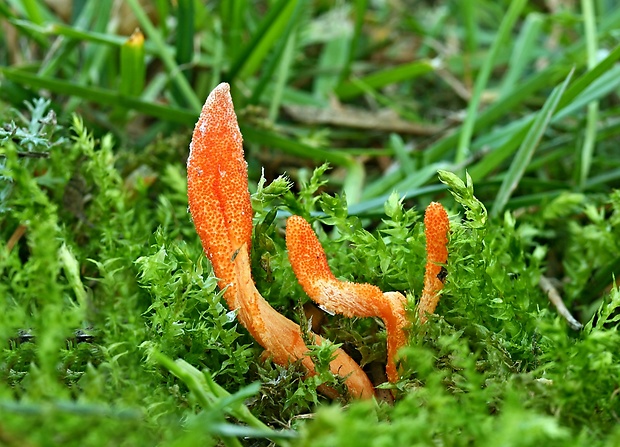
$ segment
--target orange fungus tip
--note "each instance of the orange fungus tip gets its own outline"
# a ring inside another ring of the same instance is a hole
[[[425,228],[427,261],[425,269],[424,287],[418,308],[419,316],[422,323],[428,319],[426,315],[434,312],[438,303],[440,294],[446,278],[447,272],[444,266],[447,262],[448,256],[448,235],[450,226],[447,212],[441,204],[433,201],[426,209],[424,220]]]
[[[407,324],[404,305],[405,297],[397,292],[384,293],[375,285],[342,281],[338,280],[330,270],[325,253],[316,235],[307,221],[299,216],[293,216],[288,219],[286,229],[286,242],[290,263],[299,283],[311,299],[325,310],[349,317],[379,317],[384,321],[387,333],[388,356],[386,370],[389,381],[394,382],[398,380],[395,358],[398,350],[406,343],[404,329]]]
[[[207,98],[193,132],[187,166],[188,178],[188,199],[190,212],[203,246],[214,267],[215,274],[220,280],[220,287],[230,284],[233,280],[232,264],[228,261],[243,244],[251,245],[252,221],[252,211],[248,187],[247,168],[243,153],[242,140],[228,84],[222,83],[217,86]]]
[[[319,292],[315,289],[317,280],[336,280],[328,265],[325,253],[316,235],[308,222],[300,216],[293,215],[287,220],[286,229],[286,244],[290,263],[299,283],[306,292],[310,295],[315,295]]]

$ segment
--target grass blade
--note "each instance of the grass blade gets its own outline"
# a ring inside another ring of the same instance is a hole
[[[519,148],[501,185],[491,210],[491,216],[496,217],[502,212],[512,193],[518,185],[547,127],[572,76],[572,70],[563,83],[559,86],[555,88],[545,103],[542,109],[538,114],[523,142]]]
[[[273,430],[261,421],[243,404],[243,400],[256,394],[259,390],[258,383],[250,384],[234,394],[230,393],[214,381],[211,375],[207,372],[202,372],[182,359],[175,361],[152,348],[149,352],[149,357],[158,363],[184,382],[200,403],[204,410],[211,411],[215,414],[227,413],[255,429],[244,434],[250,436],[268,437],[273,440],[284,438],[290,438],[295,435],[293,431],[278,432]],[[233,437],[240,436],[236,431],[229,430],[238,426],[227,425],[227,431],[218,433],[222,436],[229,436]],[[241,445],[233,441],[231,445]]]
[[[455,164],[459,164],[463,162],[468,155],[471,138],[473,134],[476,119],[483,91],[486,87],[500,49],[507,40],[512,29],[522,10],[526,3],[526,0],[513,0],[500,25],[497,35],[494,39],[488,55],[476,79],[472,96],[467,109],[467,114],[460,133],[455,158]]]
[[[342,100],[348,100],[356,97],[362,94],[368,89],[378,90],[384,87],[395,83],[413,79],[428,73],[434,71],[436,67],[430,60],[422,60],[379,71],[361,78],[348,81],[343,83],[335,89],[336,95]]]
[[[268,117],[271,122],[275,122],[282,100],[287,81],[289,77],[290,70],[294,60],[295,55],[294,50],[297,40],[297,33],[293,32],[289,36],[279,62],[275,77],[274,87],[271,98]]]
[[[251,41],[244,48],[232,63],[231,68],[228,74],[227,81],[232,84],[236,77],[245,78],[256,72],[265,59],[267,55],[276,44],[282,37],[282,34],[288,25],[295,9],[300,2],[306,3],[305,0],[280,0],[270,8],[269,11],[252,37]]]
[[[348,51],[348,59],[345,66],[341,72],[342,77],[340,83],[350,75],[351,67],[357,54],[357,50],[362,40],[363,32],[363,27],[366,14],[369,4],[369,0],[356,0],[353,7],[355,11],[355,21],[353,35],[350,41],[350,47]]]
[[[157,49],[157,53],[162,60],[168,71],[168,73],[172,80],[177,86],[185,99],[193,111],[197,114],[201,109],[202,103],[197,97],[187,79],[182,75],[181,70],[171,54],[159,31],[151,22],[138,0],[127,0],[127,2],[136,16],[141,28],[145,31],[148,38],[152,40]]]
[[[186,110],[152,103],[135,98],[122,95],[116,91],[89,86],[83,86],[67,81],[63,81],[53,78],[43,77],[19,69],[0,67],[0,73],[8,79],[21,84],[28,85],[34,88],[46,89],[56,93],[64,94],[86,99],[93,102],[113,106],[117,105],[136,110],[147,115],[172,122],[181,123],[191,126],[195,123],[197,114]]]
[[[507,95],[512,91],[528,65],[535,55],[536,51],[536,44],[542,30],[543,20],[542,16],[538,13],[530,13],[526,18],[511,54],[510,60],[507,71],[502,81],[502,86],[500,90],[499,97],[503,97]]]
[[[26,14],[31,21],[37,24],[42,24],[45,20],[44,16],[51,17],[51,15],[45,6],[41,4],[35,0],[23,0],[22,4],[25,10]]]
[[[188,82],[191,82],[191,73],[188,69],[192,61],[194,52],[194,19],[195,13],[193,0],[178,0],[176,9],[177,21],[175,45],[176,49],[175,56],[175,60]],[[174,85],[171,92],[177,103],[184,106],[189,105],[184,97],[182,92],[177,85]]]
[[[581,151],[580,163],[576,164],[579,171],[579,184],[582,188],[586,183],[588,178],[593,156],[597,130],[598,112],[598,101],[593,101],[588,104],[587,108],[586,129],[584,141]],[[584,23],[586,44],[588,59],[588,68],[591,69],[596,65],[598,43],[597,42],[597,37],[595,15],[593,2],[586,0],[581,1]]]
[[[144,37],[140,30],[136,30],[121,47],[120,75],[121,79],[120,86],[120,93],[129,96],[139,96],[144,90],[146,70],[144,44]]]
[[[178,64],[183,66],[192,62],[194,51],[194,4],[193,0],[177,0],[177,20],[176,51],[175,59]]]
[[[552,66],[533,75],[521,83],[520,88],[501,100],[493,104],[483,111],[475,121],[473,130],[475,131],[491,124],[495,122],[502,117],[509,111],[524,102],[524,100],[543,88],[547,87],[551,83],[558,82],[562,77],[567,75],[571,69],[569,65],[561,65],[559,66]],[[439,160],[458,143],[460,135],[459,128],[455,132],[444,138],[428,148],[425,152],[425,161],[430,162]]]
[[[255,104],[259,102],[264,93],[266,87],[270,84],[274,77],[274,72],[279,69],[278,78],[279,83],[276,91],[272,92],[272,99],[270,111],[273,113],[278,109],[275,109],[275,104],[279,105],[279,96],[281,99],[283,86],[285,85],[281,83],[286,81],[287,74],[294,59],[292,53],[295,47],[294,45],[298,27],[298,22],[301,15],[301,3],[298,3],[292,14],[291,19],[287,25],[281,37],[277,43],[269,61],[263,69],[259,80],[254,87],[252,95],[249,102]],[[283,74],[286,77],[282,78]]]
[[[351,157],[340,152],[310,146],[288,138],[263,130],[241,124],[241,130],[245,140],[254,143],[273,148],[279,149],[286,153],[304,158],[321,162],[326,162],[334,165],[346,167],[347,171],[346,177],[344,181],[344,191],[347,197],[348,203],[352,204],[356,203],[360,200],[365,176],[364,166]]]

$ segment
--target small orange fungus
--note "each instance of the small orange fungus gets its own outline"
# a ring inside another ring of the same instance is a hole
[[[251,276],[249,251],[251,247],[252,211],[248,187],[247,166],[244,158],[241,135],[235,114],[228,84],[222,83],[213,90],[207,99],[193,133],[187,166],[188,176],[188,195],[189,209],[198,234],[218,280],[229,308],[238,311],[238,319],[277,364],[285,365],[292,361],[300,360],[310,374],[315,374],[314,366],[302,337],[302,332],[299,326],[273,309],[257,290]],[[345,352],[339,349],[330,365],[331,372],[346,378],[345,383],[352,397],[368,398],[374,395],[373,386],[364,372]],[[323,387],[321,391],[332,397],[337,396],[334,390]],[[314,334],[314,342],[319,345],[325,340]]]
[[[287,220],[286,233],[286,242],[289,258],[294,272],[301,286],[311,299],[327,311],[341,314],[350,317],[380,317],[385,323],[387,334],[387,360],[386,373],[390,382],[397,382],[398,376],[395,360],[396,352],[407,342],[404,329],[407,324],[405,312],[405,297],[398,292],[384,293],[375,285],[340,281],[335,277],[329,268],[324,250],[309,223],[301,216],[292,216]]]
[[[433,201],[426,209],[424,218],[425,228],[427,260],[425,270],[424,287],[418,308],[420,321],[423,323],[427,321],[427,314],[432,314],[435,310],[439,300],[440,294],[444,284],[447,273],[444,266],[447,262],[448,254],[447,244],[448,244],[449,221],[447,213],[441,204]]]

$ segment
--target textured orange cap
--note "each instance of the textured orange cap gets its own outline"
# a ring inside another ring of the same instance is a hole
[[[445,267],[448,257],[448,235],[450,226],[447,212],[441,204],[433,201],[426,209],[424,218],[426,242],[427,261],[425,269],[424,286],[418,309],[421,322],[425,322],[427,319],[426,313],[434,313],[439,300],[439,293],[443,287],[445,279]]]
[[[404,305],[406,300],[404,296],[397,292],[384,293],[376,286],[369,284],[338,281],[330,270],[324,250],[309,223],[300,216],[292,216],[287,220],[286,233],[286,243],[291,266],[301,286],[311,299],[326,310],[350,317],[380,317],[386,325],[388,354],[386,370],[390,383],[398,380],[395,358],[397,351],[407,342],[403,328],[407,325]]]
[[[187,165],[188,181],[188,197],[189,209],[203,246],[211,262],[222,289],[234,282],[232,258],[244,243],[251,248],[252,220],[252,210],[248,188],[247,167],[242,146],[242,138],[237,121],[228,84],[222,82],[211,92],[205,103],[193,133]],[[238,307],[229,300],[229,305],[233,308]]]

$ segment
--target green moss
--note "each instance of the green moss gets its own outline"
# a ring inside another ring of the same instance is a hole
[[[326,405],[315,389],[319,382],[339,386],[325,367],[333,351],[328,344],[312,352],[321,374],[306,380],[298,365],[284,368],[260,361],[260,349],[225,306],[187,215],[181,165],[164,163],[156,184],[132,187],[119,176],[111,137],[95,140],[77,118],[59,150],[72,154],[64,165],[50,159],[26,160],[8,156],[2,173],[13,185],[3,205],[9,210],[2,230],[5,241],[18,224],[26,225],[26,234],[2,259],[2,333],[3,337],[2,392],[3,429],[8,437],[38,443],[52,435],[57,442],[100,445],[105,432],[108,445],[173,441],[181,432],[186,440],[203,433],[221,437],[226,414],[237,415],[224,390],[235,392],[258,380],[262,385],[245,404],[260,419],[278,429],[294,425],[300,433],[299,445],[407,445],[491,443],[512,445],[605,443],[617,438],[615,391],[620,379],[617,325],[620,293],[614,286],[581,334],[572,333],[537,286],[547,249],[534,238],[558,218],[552,203],[543,217],[520,223],[508,212],[500,221],[488,221],[482,204],[475,198],[470,179],[467,185],[446,171],[441,174],[460,206],[452,210],[447,283],[436,315],[423,328],[413,324],[409,346],[402,351],[402,380],[394,386],[395,406],[361,401],[348,406]],[[253,264],[259,290],[285,314],[307,325],[299,306],[304,297],[288,265],[278,209],[300,212],[321,223],[319,235],[335,274],[342,279],[375,283],[384,289],[409,291],[412,306],[420,292],[424,258],[424,241],[420,213],[394,195],[385,203],[385,216],[373,231],[366,230],[358,217],[349,217],[342,197],[316,193],[324,182],[322,166],[298,195],[290,192],[291,183],[281,178],[267,187],[262,182],[253,198],[256,209]],[[577,263],[577,250],[613,254],[616,248],[606,229],[616,230],[618,207],[617,193],[606,201],[613,209],[608,217],[584,196],[573,202],[589,219],[569,223],[566,264]],[[346,344],[364,365],[385,361],[385,333],[374,319],[351,319],[335,316],[327,318],[322,330],[333,342]],[[210,391],[192,382],[150,357],[150,352],[185,361],[191,377],[204,369],[218,386]],[[87,193],[79,214],[62,202],[77,172]],[[207,410],[220,416],[206,429],[190,421]],[[576,269],[566,268],[576,281],[583,277]],[[232,435],[242,435],[244,429],[231,424]],[[317,410],[311,421],[299,417]],[[66,193],[53,195],[50,184]]]
[[[614,279],[620,268],[620,211],[617,105],[620,13],[610,2],[595,2],[596,11],[565,3],[553,12],[545,2],[528,2],[511,29],[498,30],[510,2],[415,2],[415,15],[407,2],[258,2],[254,8],[239,2],[195,2],[195,14],[186,14],[192,1],[153,2],[161,20],[139,24],[146,31],[144,91],[121,91],[125,69],[117,60],[124,39],[104,29],[115,22],[109,1],[76,3],[72,18],[61,18],[38,2],[14,0],[0,12],[0,132],[0,445],[131,446],[135,445],[516,446],[620,446],[619,290]],[[322,315],[319,330],[331,343],[309,349],[320,374],[307,378],[300,364],[274,365],[226,306],[187,211],[185,157],[197,106],[220,81],[229,80],[245,141],[255,215],[251,265],[257,288],[277,310],[307,328],[306,297],[289,266],[284,239],[285,216],[296,213],[311,221],[338,279],[373,283],[383,290],[406,292],[412,325],[400,357],[400,382],[382,385],[387,339],[381,319]],[[446,283],[436,312],[423,327],[418,323],[414,308],[421,294],[425,261],[424,206],[434,199],[447,207],[451,224]],[[389,401],[329,400],[316,391],[321,383],[343,391],[342,378],[332,376],[326,367],[339,345],[366,369]],[[542,276],[549,278],[584,329],[573,331],[538,285]],[[557,113],[536,115],[572,68],[574,72],[563,95],[556,89]],[[196,52],[180,66],[171,56],[178,37]],[[502,210],[489,217],[501,189]],[[528,157],[513,157],[524,140]],[[137,1],[127,1],[134,12],[144,12]]]

